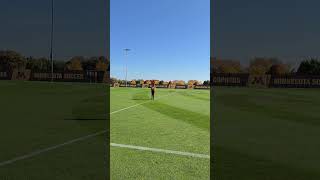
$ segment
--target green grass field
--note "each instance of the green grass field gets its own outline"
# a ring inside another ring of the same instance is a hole
[[[155,102],[150,100],[150,90],[138,88],[111,88],[111,112],[117,112],[111,115],[111,142],[113,143],[146,147],[209,155],[209,146],[210,102],[209,91],[203,90],[179,90],[157,89]],[[111,146],[111,179],[209,179],[210,159],[186,156],[161,152],[145,151]],[[118,111],[127,107],[133,107],[119,112]],[[145,103],[138,106],[131,106],[141,103]]]
[[[319,89],[271,89],[237,88],[216,88],[214,92],[213,106],[214,110],[215,132],[215,172],[217,179],[222,180],[234,179],[239,180],[312,180],[320,179],[320,143],[319,139],[320,135],[320,115],[319,111],[320,99],[320,93]]]
[[[108,92],[106,86],[97,84],[33,82],[0,81],[0,180],[37,180],[48,179],[59,180],[63,179],[78,180],[105,179],[106,173],[106,135],[102,134],[61,146],[3,165],[1,163],[26,155],[98,132],[103,132],[107,130],[106,116]],[[221,180],[285,180],[320,180],[320,156],[319,152],[320,122],[319,104],[320,96],[318,89],[266,89],[244,88],[219,88],[214,89],[214,98],[211,102],[214,110],[214,140],[215,178]],[[110,88],[111,138],[111,143],[209,155],[209,90],[178,90],[158,89],[156,101],[149,100],[149,89],[127,88]],[[209,179],[209,159],[159,152],[138,150],[126,147],[111,146],[111,179]]]
[[[0,81],[0,143],[0,164],[5,161],[33,153],[40,150],[67,142],[71,140],[98,132],[106,130],[106,108],[107,96],[106,85],[96,84],[64,83],[32,82],[4,81]],[[59,147],[6,165],[0,166],[0,180],[60,180],[64,179],[69,180],[81,180],[104,179],[106,175],[105,157],[106,147],[105,135],[101,134],[78,142],[71,143],[65,146]]]

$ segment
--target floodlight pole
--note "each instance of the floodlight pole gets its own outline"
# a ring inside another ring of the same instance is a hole
[[[52,2],[51,7],[51,38],[50,53],[51,69],[51,82],[53,82],[53,43],[54,27],[54,0],[51,0],[51,4]]]
[[[127,48],[123,50],[125,51],[125,58],[126,60],[125,65],[126,63],[125,76],[125,85],[127,88],[127,61],[128,51],[132,50]]]

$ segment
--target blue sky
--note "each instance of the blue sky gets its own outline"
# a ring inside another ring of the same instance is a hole
[[[128,79],[134,79],[141,78],[145,79],[180,80],[187,80],[191,79],[204,80],[209,79],[210,39],[210,0],[129,0],[111,0],[111,52],[111,76],[124,79],[125,75],[124,67],[126,61],[128,66]],[[133,49],[128,53],[127,60],[124,55],[123,48],[128,48]]]

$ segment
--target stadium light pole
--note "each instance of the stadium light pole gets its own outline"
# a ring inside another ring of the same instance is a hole
[[[125,63],[126,68],[125,69],[125,85],[127,88],[127,61],[128,51],[132,50],[127,48],[125,50],[124,48],[125,56],[126,61],[125,59],[126,62]]]
[[[53,45],[54,29],[54,0],[51,0],[51,37],[50,42],[51,40],[50,45],[50,53],[51,69],[51,82],[53,82]]]

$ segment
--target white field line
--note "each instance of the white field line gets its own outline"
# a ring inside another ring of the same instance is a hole
[[[19,156],[10,160],[0,162],[0,167],[3,166],[14,163],[14,162],[22,160],[33,157],[46,152],[68,145],[81,141],[103,134],[107,132],[107,130],[103,130],[103,131],[96,132],[96,133],[81,137],[65,142],[64,143],[53,146],[43,149],[35,151],[25,155]],[[120,112],[124,110],[128,109],[141,105],[145,103],[151,102],[151,100],[149,101],[138,104],[125,108],[109,113],[111,114],[109,115]],[[174,93],[170,93],[170,94],[162,96],[156,99],[158,99],[172,94]]]
[[[123,111],[127,109],[128,109],[144,104],[149,102],[151,101],[146,101],[148,102],[145,102],[133,105],[125,108],[114,111],[110,113],[110,115]]]
[[[42,153],[57,149],[58,148],[81,141],[88,139],[92,137],[94,137],[105,133],[107,131],[102,131],[89,135],[85,136],[71,140],[64,143],[53,146],[47,148],[32,152],[32,153],[17,157],[10,160],[5,161],[1,162],[0,163],[0,167],[3,166],[14,163],[14,162],[25,159],[33,157]]]
[[[171,154],[179,155],[183,156],[187,156],[199,158],[204,158],[209,159],[210,157],[209,155],[203,154],[193,153],[187,152],[177,151],[162,149],[146,147],[139,146],[129,145],[122,144],[110,143],[110,145],[116,147],[132,149],[144,151],[148,151],[155,152]]]
[[[126,110],[140,105],[152,102],[151,100],[149,101],[148,101],[137,104],[131,106],[121,109],[111,112],[110,115],[113,114]],[[174,93],[169,93],[169,94],[158,97],[160,98],[155,98],[155,100],[168,96]]]

